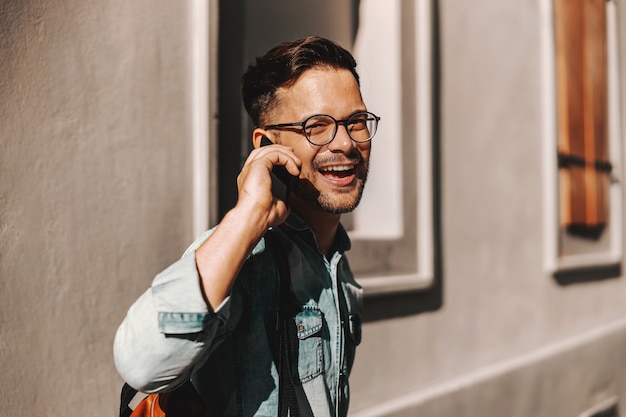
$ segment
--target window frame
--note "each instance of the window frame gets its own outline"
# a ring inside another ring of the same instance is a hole
[[[607,250],[600,252],[566,255],[559,255],[559,234],[560,220],[558,146],[558,131],[557,116],[558,112],[557,89],[556,43],[555,11],[554,0],[543,0],[541,5],[544,31],[542,38],[543,84],[544,96],[542,102],[544,118],[543,128],[544,202],[544,240],[546,245],[544,266],[547,272],[554,274],[585,269],[621,266],[623,257],[622,178],[622,158],[620,114],[621,110],[620,97],[617,33],[617,12],[614,0],[607,0],[607,69],[608,101],[607,105],[608,119],[608,159],[612,165],[611,182],[609,189],[609,218],[607,231],[609,235],[609,246]]]
[[[217,126],[217,121],[215,116],[217,107],[217,72],[218,6],[217,2],[200,0],[191,0],[189,8],[190,70],[191,147],[192,161],[192,213],[191,232],[194,239],[215,223],[217,219],[217,154],[216,150]]]
[[[358,282],[363,286],[366,297],[388,295],[432,288],[435,281],[435,229],[434,225],[433,130],[433,107],[435,102],[433,84],[434,38],[433,23],[434,19],[433,2],[429,0],[418,0],[413,5],[413,16],[415,43],[414,59],[415,77],[414,83],[415,113],[412,118],[412,124],[409,128],[415,135],[403,134],[402,129],[398,131],[400,141],[415,140],[415,156],[410,162],[415,164],[415,180],[409,179],[405,187],[416,187],[410,192],[415,192],[415,230],[409,230],[405,221],[401,234],[414,233],[415,246],[416,268],[406,273],[390,272],[364,276],[357,273]],[[356,230],[350,233],[353,243],[358,244],[362,240],[375,240],[369,245],[376,245],[376,239],[360,232],[357,225]],[[369,107],[375,110],[378,103],[366,99]],[[398,28],[404,11],[400,4],[398,16]],[[404,211],[408,211],[406,201],[401,201]],[[407,120],[399,120],[404,127],[408,126]],[[384,124],[389,119],[382,114]],[[382,235],[380,246],[386,238]],[[390,215],[387,213],[378,213],[378,215]],[[391,48],[401,46],[392,44]],[[373,212],[369,218],[375,218]],[[398,102],[401,97],[394,97]],[[350,256],[355,257],[352,250]],[[396,62],[399,67],[402,62]],[[394,240],[392,235],[388,240]]]

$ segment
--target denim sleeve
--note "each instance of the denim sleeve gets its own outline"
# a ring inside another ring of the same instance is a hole
[[[196,241],[185,253],[182,258],[156,276],[151,286],[130,308],[115,336],[114,347],[115,364],[122,378],[133,387],[145,392],[156,392],[189,377],[193,370],[204,362],[209,355],[211,343],[220,326],[230,318],[230,296],[214,312],[210,312],[203,298],[199,275],[195,262],[195,250],[208,237],[208,233]]]
[[[187,380],[193,372],[204,364],[214,348],[214,341],[218,332],[224,332],[226,327],[233,328],[241,311],[232,311],[232,293],[214,312],[210,311],[203,297],[199,274],[195,262],[195,251],[212,233],[213,229],[200,236],[185,252],[182,258],[156,276],[151,286],[130,308],[125,318],[116,333],[114,344],[114,356],[116,368],[124,380],[133,387],[144,392],[156,392],[176,386],[180,381]],[[261,241],[253,251],[252,255],[264,251],[264,245]],[[223,326],[228,322],[230,326]]]
[[[154,280],[151,288],[152,292],[154,307],[157,312],[159,331],[168,335],[197,333],[203,331],[207,327],[212,327],[220,324],[228,320],[230,309],[229,297],[211,314],[203,297],[199,274],[195,262],[195,251],[187,254],[180,260],[159,274]]]

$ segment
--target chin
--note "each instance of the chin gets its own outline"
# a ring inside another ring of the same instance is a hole
[[[361,200],[365,181],[359,180],[353,188],[342,192],[334,191],[322,191],[315,186],[309,180],[301,180],[296,182],[293,191],[294,195],[305,204],[316,206],[324,212],[330,214],[343,214],[351,212],[357,207]]]
[[[348,207],[342,206],[344,207],[325,206],[321,206],[320,204],[320,207],[325,213],[335,215],[339,215],[349,213],[353,211],[356,207],[356,205],[355,205]]]
[[[325,212],[329,214],[343,214],[352,212],[359,204],[362,198],[363,186],[362,183],[355,192],[348,195],[335,195],[321,194],[317,200],[319,207]]]

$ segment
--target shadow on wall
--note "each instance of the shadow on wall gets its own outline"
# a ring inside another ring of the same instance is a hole
[[[554,278],[559,285],[568,285],[596,281],[619,278],[622,276],[622,269],[621,264],[615,264],[613,265],[607,265],[595,266],[587,268],[580,268],[570,271],[559,271],[554,274]]]

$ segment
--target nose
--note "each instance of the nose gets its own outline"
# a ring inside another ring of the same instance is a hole
[[[336,152],[346,152],[351,149],[355,147],[355,143],[348,134],[347,125],[345,121],[337,121],[337,130],[334,138],[328,145],[329,150]]]

